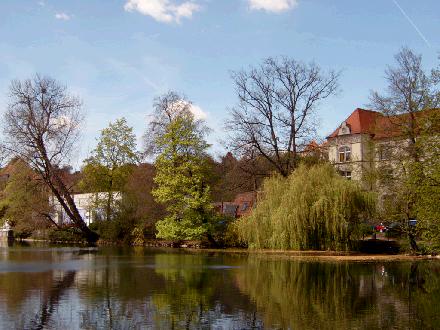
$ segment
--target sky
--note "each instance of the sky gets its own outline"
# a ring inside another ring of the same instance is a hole
[[[257,65],[266,57],[286,56],[305,62],[315,62],[325,70],[341,71],[340,90],[336,96],[327,99],[319,105],[320,134],[323,138],[332,131],[357,107],[367,107],[371,90],[383,90],[386,86],[384,71],[401,47],[406,46],[423,55],[424,65],[428,70],[440,64],[440,0],[155,0],[0,0],[0,114],[5,111],[8,101],[8,89],[12,79],[26,79],[37,73],[54,78],[83,100],[86,119],[78,154],[71,162],[76,169],[95,146],[101,130],[117,118],[125,117],[140,140],[152,111],[154,98],[170,90],[181,92],[193,102],[196,115],[205,119],[212,130],[209,140],[213,145],[211,152],[218,156],[225,150],[221,141],[225,139],[224,124],[228,111],[237,101],[231,78],[231,72]]]

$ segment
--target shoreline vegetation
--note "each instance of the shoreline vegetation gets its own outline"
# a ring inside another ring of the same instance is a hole
[[[225,123],[228,136],[225,155],[216,158],[211,154],[206,121],[196,116],[191,101],[182,94],[170,91],[156,98],[142,139],[143,149],[138,148],[137,137],[125,118],[117,119],[101,130],[97,145],[75,173],[69,163],[82,129],[84,119],[81,100],[53,78],[36,75],[31,79],[11,82],[8,107],[3,117],[3,140],[0,144],[0,154],[8,165],[0,170],[0,225],[12,228],[17,238],[37,238],[66,243],[78,242],[186,248],[246,248],[250,250],[287,251],[357,251],[361,253],[432,255],[440,252],[440,159],[438,137],[440,130],[440,68],[427,72],[423,70],[421,56],[405,47],[395,56],[396,63],[385,72],[389,88],[371,94],[372,110],[356,109],[356,114],[376,113],[361,131],[346,119],[327,140],[315,141],[319,128],[315,117],[319,104],[337,93],[340,72],[322,70],[319,66],[281,57],[266,59],[259,65],[231,73],[238,98]],[[249,200],[237,198],[246,194],[254,196]],[[383,239],[375,239],[378,232]]]
[[[284,259],[292,259],[304,261],[324,261],[333,262],[337,261],[360,262],[381,262],[403,261],[440,260],[440,255],[417,255],[405,253],[391,254],[369,254],[356,251],[333,251],[329,250],[325,251],[311,250],[285,250],[263,249],[233,248],[219,248],[203,247],[202,242],[176,242],[156,240],[152,240],[143,245],[135,245],[117,244],[113,242],[106,242],[98,241],[94,247],[118,246],[135,249],[139,248],[167,250],[171,252],[180,250],[193,253],[218,253],[265,256],[266,257]],[[67,244],[71,244],[83,246],[91,246],[84,242],[52,242],[48,240],[36,239],[29,238],[27,239],[17,240],[17,242],[32,243],[44,243],[58,245]]]

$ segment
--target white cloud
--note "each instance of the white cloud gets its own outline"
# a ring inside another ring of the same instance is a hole
[[[55,16],[56,19],[61,20],[67,21],[71,19],[71,18],[72,17],[67,14],[63,12],[59,12],[61,13],[56,13]]]
[[[169,23],[175,22],[180,23],[181,19],[184,18],[190,19],[195,11],[200,10],[200,6],[192,1],[186,1],[176,5],[175,1],[165,0],[129,0],[124,4],[124,9],[129,12],[136,11],[144,15],[151,16],[156,20],[160,22]]]
[[[195,120],[206,120],[208,116],[208,114],[199,106],[191,103],[185,100],[179,100],[173,104],[177,107],[176,110],[179,111],[183,110],[188,107],[189,111],[193,114]]]
[[[295,8],[298,4],[298,0],[247,0],[249,4],[250,9],[253,10],[262,10],[270,12],[279,13]]]
[[[206,120],[208,116],[206,112],[199,106],[192,104],[191,103],[190,110],[192,114],[193,114],[195,119],[199,119]]]

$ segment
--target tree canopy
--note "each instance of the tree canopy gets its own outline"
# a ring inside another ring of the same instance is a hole
[[[309,166],[301,165],[287,178],[275,176],[265,181],[257,206],[249,216],[240,219],[236,225],[240,238],[252,248],[289,249],[303,250],[310,249],[320,250],[333,249],[348,249],[352,239],[356,238],[357,226],[371,215],[374,209],[374,196],[369,193],[363,191],[357,183],[342,178],[330,164]]]
[[[110,123],[108,127],[102,130],[96,147],[89,158],[85,160],[85,165],[83,169],[83,174],[82,187],[87,191],[96,193],[101,192],[100,196],[105,196],[102,200],[96,199],[96,207],[105,209],[105,217],[108,221],[112,217],[113,211],[116,207],[115,194],[120,193],[123,189],[132,170],[134,165],[139,162],[139,156],[136,150],[136,137],[133,132],[133,128],[129,127],[125,118],[120,118],[115,121]]]
[[[431,179],[438,176],[436,163],[438,158],[438,135],[440,131],[437,124],[440,101],[440,90],[438,86],[438,74],[435,70],[430,73],[425,71],[422,64],[422,57],[408,48],[402,48],[395,56],[395,64],[385,71],[385,77],[388,84],[385,93],[371,92],[371,102],[373,107],[387,116],[390,131],[397,132],[399,142],[389,141],[387,147],[391,162],[387,164],[378,166],[382,172],[392,174],[386,176],[384,181],[379,183],[379,188],[382,198],[380,211],[383,217],[400,222],[403,230],[407,235],[413,250],[419,250],[415,238],[422,228],[421,225],[411,226],[409,220],[418,218],[419,214],[425,214],[426,200],[435,195]],[[420,203],[425,205],[422,209]]]
[[[339,73],[331,71],[327,73],[314,63],[307,64],[288,58],[267,58],[261,65],[245,70],[234,72],[232,76],[238,98],[238,104],[231,109],[227,125],[230,135],[230,148],[241,155],[255,153],[265,158],[279,174],[285,177],[298,166],[298,154],[316,133],[317,127],[316,112],[319,102],[337,93]]]
[[[149,135],[154,137],[156,148],[159,152],[155,161],[156,173],[154,181],[157,186],[153,191],[153,195],[158,202],[164,204],[168,212],[168,216],[156,224],[157,232],[157,237],[168,239],[198,239],[207,233],[209,222],[209,212],[211,208],[210,191],[207,178],[208,171],[207,150],[209,146],[205,140],[206,128],[203,122],[195,119],[186,102],[179,100],[171,102],[169,98],[165,98],[156,103],[156,123],[165,118],[161,125],[151,125]],[[178,112],[173,112],[176,106],[173,102],[179,102],[179,108]],[[160,131],[154,129],[160,126]]]
[[[78,211],[69,189],[64,183],[59,174],[59,169],[62,165],[67,163],[74,150],[78,139],[83,118],[81,101],[75,96],[68,93],[66,88],[51,78],[37,75],[30,79],[19,81],[13,81],[10,86],[8,107],[3,117],[3,125],[4,139],[1,147],[12,157],[19,157],[29,164],[44,182],[74,224],[79,228],[89,241],[96,241],[97,235],[89,229]]]

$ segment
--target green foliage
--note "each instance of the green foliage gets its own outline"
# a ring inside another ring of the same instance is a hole
[[[1,223],[7,220],[14,229],[15,234],[19,237],[28,237],[35,229],[41,229],[53,224],[50,220],[51,209],[49,205],[49,195],[45,186],[37,177],[35,173],[26,163],[19,159],[15,159],[10,163],[11,173],[10,177],[2,194],[2,198],[0,201],[0,208],[2,215]]]
[[[431,329],[437,328],[440,318],[437,305],[440,298],[439,262],[410,262],[366,263],[329,261],[321,262],[300,261],[290,258],[271,258],[265,255],[252,255],[248,257],[246,266],[235,273],[235,281],[241,292],[246,294],[255,305],[258,312],[263,318],[264,326],[269,328],[284,329],[390,329],[416,328]],[[385,292],[390,299],[382,299]]]
[[[209,146],[204,139],[205,130],[189,111],[183,111],[167,124],[162,135],[156,139],[157,148],[161,151],[155,162],[156,170],[155,182],[157,187],[152,191],[156,201],[165,205],[169,215],[164,219],[158,222],[156,226],[158,238],[171,239],[198,239],[207,233],[209,225],[209,216],[211,209],[210,190],[207,180],[209,169],[206,151]]]
[[[112,219],[108,220],[98,220],[91,224],[90,228],[95,231],[99,234],[100,239],[106,242],[117,243],[126,243],[128,244],[132,242],[132,238],[131,234],[135,226],[135,222],[132,220],[134,219],[126,218],[118,214]]]
[[[374,232],[373,226],[367,223],[361,223],[360,225],[356,227],[356,236],[360,237],[364,240],[367,236],[371,236]]]
[[[423,238],[437,245],[440,245],[440,147],[440,110],[430,110],[420,123],[420,135],[416,142],[416,146],[420,156],[420,160],[411,164],[411,170],[409,173],[408,184],[410,188],[414,193],[416,199],[415,206],[415,213],[418,221],[417,226]]]
[[[240,238],[252,248],[293,249],[301,250],[310,249],[322,250],[329,249],[348,249],[359,224],[371,214],[374,208],[374,199],[372,195],[363,191],[356,183],[345,180],[337,174],[332,166],[323,164],[307,167],[302,165],[291,175],[287,179],[276,176],[269,179],[264,183],[262,196],[252,214],[239,220],[237,224]]]
[[[183,215],[181,219],[178,219],[171,216],[165,218],[157,222],[156,227],[157,233],[157,237],[166,239],[177,240],[183,239],[186,240],[195,240],[200,238],[207,233],[207,227],[205,223],[200,218],[196,217],[190,217]]]
[[[136,151],[136,137],[133,132],[133,128],[128,126],[125,118],[121,118],[112,123],[106,128],[101,131],[101,135],[96,148],[92,151],[92,156],[85,161],[85,165],[83,169],[83,179],[81,183],[82,190],[89,192],[105,192],[105,195],[97,195],[95,208],[100,208],[105,210],[105,219],[110,220],[118,206],[117,200],[115,197],[116,193],[122,191],[133,168],[133,164],[138,163],[138,154]]]
[[[400,232],[406,235],[410,242],[411,252],[416,252],[421,249],[416,242],[416,237],[431,243],[427,245],[440,245],[440,203],[440,160],[439,138],[440,128],[440,110],[425,110],[417,118],[416,125],[418,135],[413,148],[417,157],[412,157],[408,152],[400,151],[393,162],[394,166],[393,172],[391,164],[380,166],[379,187],[390,192],[382,198],[380,212],[379,214],[383,221],[400,223]],[[417,219],[417,226],[409,226],[408,219]]]
[[[235,218],[227,216],[220,214],[213,214],[210,223],[211,223],[209,231],[217,245],[223,247],[244,247],[243,243],[240,240],[237,229],[236,220]]]
[[[132,230],[131,235],[132,239],[132,243],[137,246],[143,246],[145,243],[145,239],[146,235],[145,228],[141,226],[137,226]]]
[[[48,237],[51,242],[55,242],[57,243],[61,242],[70,243],[74,242],[75,243],[85,243],[87,242],[84,236],[79,228],[73,227],[68,227],[66,228],[59,228],[53,229],[49,232]]]

